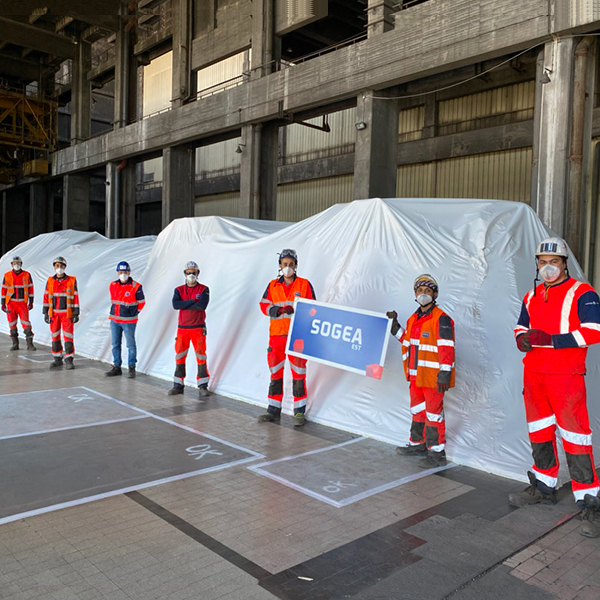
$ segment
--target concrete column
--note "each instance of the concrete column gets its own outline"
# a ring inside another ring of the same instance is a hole
[[[29,191],[30,195],[29,222],[29,236],[34,237],[40,234],[48,231],[48,202],[46,185],[39,182],[30,185]]]
[[[73,71],[71,101],[71,144],[73,145],[90,137],[91,133],[91,84],[86,76],[91,68],[91,44],[80,39],[77,48],[77,56],[73,61]]]
[[[398,141],[398,100],[376,99],[387,94],[380,92],[367,91],[358,96],[357,109],[357,126],[355,150],[354,183],[354,199],[361,199],[377,197],[385,198],[395,197],[396,191]]]
[[[575,47],[578,42],[573,38],[551,40],[545,44],[544,51],[538,62],[534,131],[532,186],[532,205],[542,221],[559,235],[564,236],[566,232],[566,217],[570,163],[571,136],[573,117],[573,84]]]
[[[274,20],[275,0],[253,0],[252,5],[252,47],[251,58],[252,78],[260,77],[268,74],[275,70],[275,65],[274,61],[278,58],[276,55],[274,35]]]
[[[63,194],[63,229],[75,229],[83,231],[89,231],[90,191],[90,179],[88,175],[82,174],[64,175]]]
[[[135,237],[136,201],[136,163],[129,159],[121,172],[122,215],[119,229],[119,237]]]
[[[193,0],[173,0],[172,10],[173,18],[172,87],[172,108],[178,108],[191,96],[191,81],[190,56],[193,26]]]
[[[278,155],[278,128],[276,124],[269,123],[264,125],[257,125],[245,126],[242,131],[242,155],[240,177],[240,217],[276,220],[277,177]]]
[[[108,163],[106,167],[105,183],[106,187],[105,216],[105,236],[112,239],[116,238],[117,217],[116,213],[117,205],[119,198],[119,190],[117,190],[118,179],[116,163]]]
[[[166,227],[174,219],[185,217],[190,217],[194,215],[194,189],[195,177],[194,152],[192,148],[187,146],[168,147],[163,150],[163,175],[162,198],[162,228]]]
[[[367,26],[368,30],[368,38],[391,30],[394,28],[394,19],[392,15],[395,11],[392,0],[369,0],[367,9],[368,13],[368,22]]]

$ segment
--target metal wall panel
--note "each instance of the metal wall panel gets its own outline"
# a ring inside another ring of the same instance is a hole
[[[396,191],[397,197],[404,198],[435,197],[435,182],[436,162],[429,162],[431,163],[414,164],[402,166],[398,168],[397,175]]]
[[[235,217],[239,216],[239,211],[240,191],[234,191],[225,193],[196,197],[194,213],[196,217],[207,216],[214,216]]]
[[[444,160],[438,163],[436,177],[436,197],[442,197],[497,199],[519,201],[529,203],[531,192],[532,148],[523,148]]]
[[[195,168],[195,173],[196,179],[204,179],[237,173],[240,171],[241,159],[242,153],[236,153],[237,146],[241,143],[241,137],[205,146],[196,149]]]
[[[234,83],[241,83],[241,77],[244,67],[244,58],[245,52],[241,52],[207,67],[197,71],[197,89],[199,95],[219,92],[229,88]],[[236,78],[240,78],[240,82],[231,82]]]
[[[294,163],[354,152],[354,147],[356,135],[356,108],[346,109],[328,115],[328,121],[331,129],[329,133],[309,128],[298,124],[293,124],[285,127],[283,135],[285,141],[284,164]],[[316,125],[322,125],[322,116],[306,121]]]
[[[425,106],[419,106],[414,108],[401,110],[399,114],[399,142],[406,142],[421,139],[423,135],[423,130],[425,123]]]
[[[162,55],[151,61],[151,63],[143,68],[143,116],[147,116],[156,112],[170,108],[171,104],[172,90],[172,50]]]
[[[320,212],[338,203],[346,203],[353,200],[353,174],[335,177],[298,182],[277,186],[277,208],[276,217],[278,221],[284,221],[297,222]]]
[[[535,105],[535,80],[502,87],[496,89],[439,102],[438,113],[439,134],[443,135],[483,128],[496,125],[532,119]]]

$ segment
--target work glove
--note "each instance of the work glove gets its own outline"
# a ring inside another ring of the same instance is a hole
[[[532,329],[528,331],[529,335],[529,341],[532,346],[552,346],[552,336],[541,330]]]
[[[294,312],[294,307],[289,305],[284,307],[284,312],[290,315],[292,315]]]
[[[7,308],[5,304],[2,304],[1,307],[2,311],[6,313],[7,312]]]
[[[442,383],[438,382],[437,385],[437,391],[440,393],[444,393],[448,391],[449,389],[449,384],[447,383]]]
[[[44,316],[44,320],[46,324],[51,324],[52,320],[48,314],[45,314]]]
[[[392,320],[391,332],[394,336],[397,334],[400,329],[400,325],[397,319],[398,316],[396,311],[388,311],[386,314],[387,317]]]
[[[76,315],[72,317],[72,322],[75,324],[79,322],[79,317],[80,316]]]
[[[33,308],[33,302],[29,302],[27,308],[29,309],[27,310],[32,310]]]
[[[516,340],[517,348],[522,352],[526,353],[532,350],[532,346],[530,340],[530,332],[528,331],[518,336]]]

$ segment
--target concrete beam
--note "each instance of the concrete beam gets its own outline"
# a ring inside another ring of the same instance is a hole
[[[120,19],[118,15],[112,15],[108,14],[102,15],[87,15],[70,13],[70,16],[79,21],[107,29],[111,31],[117,31],[119,27]]]
[[[90,197],[90,177],[86,174],[65,175],[63,186],[63,229],[74,229],[84,231],[89,231]]]
[[[16,21],[6,17],[0,17],[0,38],[5,42],[32,49],[40,52],[68,58],[75,58],[77,47],[70,39],[64,36],[52,33],[42,28]]]
[[[39,78],[41,70],[39,62],[35,63],[17,58],[12,56],[0,55],[0,73],[5,76],[14,77],[25,80],[33,81]]]
[[[384,198],[395,197],[396,192],[397,162],[396,156],[398,144],[398,101],[390,95],[379,92],[368,91],[361,94],[358,99],[356,114],[357,113],[354,178],[354,199],[363,199],[377,197]]]
[[[456,10],[450,10],[444,19],[428,23],[421,27],[396,22],[396,28],[388,33],[255,80],[222,93],[159,115],[90,141],[76,149],[66,149],[56,154],[54,163],[58,173],[84,169],[129,156],[135,156],[166,147],[237,129],[242,125],[277,119],[281,111],[295,113],[350,98],[360,89],[379,89],[444,72],[525,49],[546,38],[549,32],[548,5],[545,0],[531,0],[516,11],[512,0],[485,1],[478,4],[478,20],[466,29],[463,22],[474,20],[472,4],[461,2]]]
[[[163,152],[162,224],[163,228],[175,219],[194,216],[194,190],[195,152],[191,147],[183,146],[165,148]]]

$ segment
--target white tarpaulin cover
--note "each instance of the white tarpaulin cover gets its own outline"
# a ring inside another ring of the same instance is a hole
[[[41,297],[53,256],[64,255],[69,264],[66,272],[78,277],[82,314],[75,331],[76,353],[110,362],[109,304],[108,285],[120,260],[130,261],[134,278],[142,283],[148,300],[137,327],[139,370],[166,379],[172,379],[177,315],[170,305],[174,286],[184,284],[182,269],[189,259],[200,264],[200,280],[210,287],[211,300],[207,312],[209,369],[212,389],[222,394],[265,405],[270,373],[267,367],[268,321],[257,305],[269,281],[277,276],[277,253],[287,246],[298,250],[300,275],[311,280],[319,301],[377,311],[397,310],[403,323],[416,308],[412,286],[415,276],[428,271],[440,282],[439,304],[456,322],[457,386],[446,395],[447,451],[451,460],[493,473],[522,479],[531,461],[522,396],[522,354],[514,347],[513,330],[524,294],[532,287],[535,270],[533,257],[536,244],[550,233],[527,205],[505,201],[441,199],[373,199],[336,206],[296,224],[213,217],[174,220],[158,237],[110,241],[96,234],[68,231],[41,235],[18,246],[0,260],[1,271],[10,270],[10,256],[19,254],[36,282],[36,305],[31,319],[37,340],[49,344],[50,336],[41,314]],[[308,365],[309,419],[397,444],[407,443],[410,420],[408,389],[401,366],[401,344],[391,341],[383,377],[380,381],[314,363]],[[600,408],[594,394],[600,387],[597,348],[589,350],[587,384],[593,431],[600,431]],[[193,386],[196,370],[192,352],[188,356],[188,382]],[[285,409],[291,409],[291,381],[287,367]],[[573,259],[570,263],[571,275],[581,278],[581,271]],[[2,320],[0,330],[8,332],[6,320]]]

